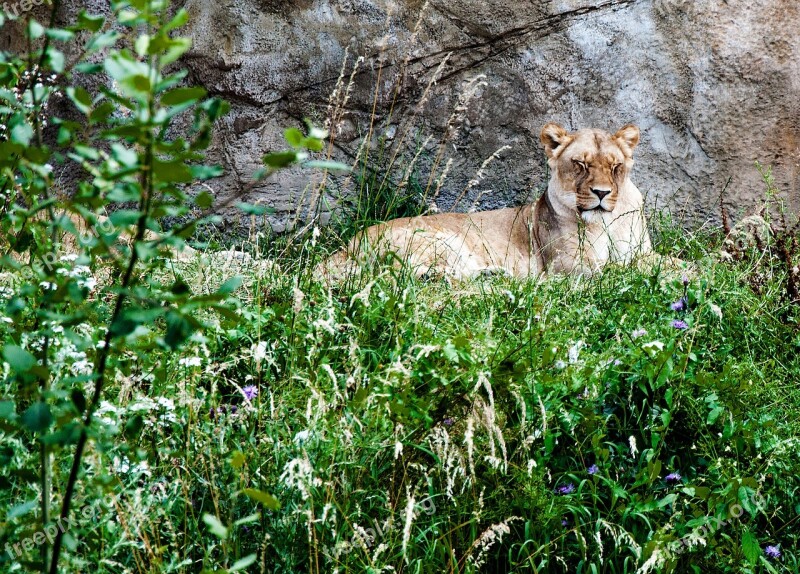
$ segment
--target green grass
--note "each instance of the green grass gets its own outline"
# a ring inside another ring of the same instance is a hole
[[[680,273],[614,268],[593,279],[558,278],[525,282],[496,277],[454,285],[413,280],[388,270],[371,280],[337,290],[310,280],[301,260],[284,271],[262,266],[245,269],[237,315],[224,318],[200,312],[197,317],[213,326],[178,352],[124,353],[95,431],[75,508],[87,514],[70,526],[65,572],[197,572],[239,567],[248,572],[290,573],[313,572],[797,572],[800,407],[797,308],[785,304],[781,275],[769,274],[756,293],[747,261],[728,266],[713,261],[714,239],[665,227],[656,235],[676,253],[695,259],[685,287]],[[3,464],[0,474],[0,546],[33,537],[16,517],[23,502],[37,499],[36,452],[29,436],[0,428]],[[226,278],[217,266],[197,261],[172,268],[194,291],[212,290]],[[65,333],[58,369],[71,373],[79,358]],[[33,545],[22,558],[0,557],[2,571],[22,571],[38,550]],[[56,449],[57,477],[65,476],[70,457]],[[670,305],[685,295],[689,309],[674,312]],[[764,555],[767,545],[780,547],[779,560]],[[5,383],[0,398],[14,393],[10,382]],[[688,330],[673,328],[676,318],[686,321]],[[311,257],[315,251],[308,245],[298,256]]]

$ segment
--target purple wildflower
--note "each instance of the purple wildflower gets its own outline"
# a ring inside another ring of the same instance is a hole
[[[449,417],[448,417],[443,420],[443,424],[447,426],[452,426],[454,423],[455,422],[453,418]]]
[[[252,401],[258,394],[258,388],[252,385],[248,385],[242,389],[244,396],[247,401]]]
[[[564,518],[561,522],[562,526],[566,527],[570,524],[569,523],[568,519]]]
[[[688,286],[689,282],[689,278],[685,275],[683,275],[682,278],[682,282],[684,286]]]
[[[592,464],[587,470],[588,474],[593,475],[597,474],[599,472],[599,468],[596,464]]]
[[[635,330],[631,333],[631,337],[635,339],[644,336],[648,334],[647,330],[642,328],[643,329],[639,329]]]
[[[674,311],[686,311],[688,304],[686,297],[681,297],[679,300],[671,304],[671,309]]]
[[[211,407],[209,411],[209,415],[210,419],[215,420],[217,415],[217,412],[215,408],[213,407]]]
[[[680,481],[682,477],[681,476],[678,472],[674,472],[669,474],[665,477],[665,481],[668,483],[676,483]]]
[[[560,494],[564,495],[573,493],[575,490],[575,486],[573,483],[569,483],[565,485],[559,486],[556,490],[558,494]]]
[[[767,545],[764,551],[767,556],[771,558],[776,559],[780,558],[782,554],[778,546],[772,545]]]
[[[671,324],[673,328],[680,330],[685,330],[689,328],[688,324],[685,321],[681,320],[673,320]]]

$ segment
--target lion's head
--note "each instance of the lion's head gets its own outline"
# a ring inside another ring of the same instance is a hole
[[[550,187],[550,199],[562,209],[576,211],[586,223],[609,221],[608,217],[615,208],[633,163],[633,151],[639,141],[640,132],[636,126],[628,124],[612,135],[599,129],[585,129],[570,134],[560,125],[551,122],[544,126],[539,137],[548,157],[553,180]]]

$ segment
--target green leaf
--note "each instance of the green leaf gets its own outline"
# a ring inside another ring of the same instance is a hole
[[[123,313],[112,324],[110,330],[111,333],[114,338],[127,336],[133,332],[139,324],[138,322],[131,319],[127,314]]]
[[[174,62],[190,49],[191,45],[190,39],[186,38],[176,38],[170,42],[170,47],[160,59],[160,65],[165,66]]]
[[[761,553],[761,549],[758,540],[754,534],[747,529],[742,536],[742,551],[749,563],[752,565],[756,564]]]
[[[135,225],[139,222],[141,215],[139,211],[127,209],[121,209],[112,213],[107,219],[116,227],[124,227],[130,225]]]
[[[92,38],[88,44],[86,50],[89,53],[95,52],[114,45],[122,36],[122,34],[114,30],[109,30]]]
[[[774,574],[778,574],[778,572],[768,560],[762,555],[759,559],[761,563],[766,569],[769,573]]]
[[[182,7],[175,15],[170,22],[165,25],[162,29],[163,32],[167,32],[172,30],[183,26],[187,23],[189,19],[189,15],[187,11]]]
[[[209,527],[209,531],[220,539],[222,540],[226,540],[228,536],[228,530],[222,523],[218,518],[210,514],[206,513],[202,518],[204,523]]]
[[[13,421],[16,419],[15,404],[13,401],[0,401],[0,420]]]
[[[312,160],[303,164],[303,168],[309,168],[322,169],[326,170],[348,172],[352,171],[352,167],[339,162],[323,160]]]
[[[38,500],[33,500],[15,506],[10,509],[7,515],[7,519],[9,520],[23,516],[29,513],[33,510],[38,506]]]
[[[64,53],[50,46],[47,51],[47,58],[49,65],[50,69],[60,75],[64,70],[65,64],[65,58]]]
[[[150,43],[150,36],[146,34],[141,34],[143,35],[138,36],[135,42],[134,47],[137,54],[141,57],[145,56],[147,54]]]
[[[210,193],[206,191],[202,191],[194,198],[194,202],[199,208],[204,209],[210,208],[213,204],[214,198]]]
[[[218,177],[224,174],[224,170],[218,166],[194,165],[189,168],[192,178],[196,180],[205,180]]]
[[[37,364],[35,357],[26,350],[16,345],[10,344],[3,347],[3,359],[10,365],[12,369],[18,373],[26,373]]]
[[[165,106],[173,106],[202,99],[208,93],[203,87],[179,87],[165,93],[161,98],[161,104]]]
[[[81,62],[76,64],[74,68],[77,72],[88,75],[97,74],[103,71],[103,67],[102,63],[85,62]]]
[[[73,39],[75,35],[71,30],[61,29],[56,28],[46,29],[46,36],[54,40],[66,42]]]
[[[288,144],[293,147],[297,148],[301,147],[305,138],[300,130],[296,128],[289,128],[284,131],[284,137]]]
[[[116,111],[116,109],[113,103],[108,101],[106,101],[99,104],[92,112],[89,116],[90,125],[104,122],[107,122],[109,117]]]
[[[135,150],[129,149],[119,143],[114,143],[111,145],[112,155],[113,158],[125,167],[132,168],[138,165],[138,155]],[[139,213],[134,211],[136,215],[134,222],[138,221]]]
[[[182,162],[178,160],[168,161],[165,162],[154,158],[153,167],[153,172],[159,181],[167,183],[188,183],[192,181],[192,175],[188,167]]]
[[[134,96],[138,94],[146,94],[150,92],[151,88],[150,78],[143,74],[136,74],[124,78],[119,83],[120,87],[126,88],[125,92]]]
[[[283,151],[279,152],[275,152],[267,154],[263,158],[263,163],[273,169],[279,169],[287,167],[295,163],[299,160],[299,153],[295,151]]]
[[[176,349],[186,341],[200,326],[198,322],[193,319],[175,311],[171,311],[166,314],[167,329],[164,340],[165,344],[171,349]]]
[[[280,509],[280,504],[277,498],[270,494],[256,489],[247,488],[242,491],[246,496],[255,501],[258,502],[270,510],[276,511]]]
[[[234,276],[227,280],[218,288],[217,293],[224,295],[227,295],[232,293],[236,290],[242,285],[243,281],[241,276]]]
[[[312,138],[305,138],[303,142],[304,147],[309,150],[318,152],[323,149],[324,145],[323,141],[318,139]]]
[[[32,127],[25,121],[18,123],[11,129],[11,142],[20,144],[26,147],[29,145],[34,134]]]
[[[234,523],[235,526],[239,526],[254,523],[260,521],[261,514],[257,512],[237,520]]]
[[[144,427],[144,421],[142,415],[137,413],[130,417],[125,424],[124,435],[127,439],[132,440],[140,436],[141,432]]]
[[[80,111],[85,114],[90,114],[92,107],[92,99],[87,90],[80,86],[70,86],[66,88],[66,93],[69,98],[78,109]]]
[[[24,426],[34,433],[41,433],[48,429],[53,422],[53,418],[48,404],[40,401],[33,404],[22,414],[21,419]]]
[[[707,424],[712,425],[718,420],[719,416],[725,412],[725,408],[719,406],[712,409],[709,413],[707,417]]]
[[[28,26],[28,36],[32,39],[37,39],[41,37],[44,33],[45,29],[40,23],[33,19],[30,19]]]
[[[78,14],[78,21],[75,28],[79,30],[86,30],[92,32],[97,32],[102,26],[105,21],[105,16],[88,14],[84,9]]]
[[[267,214],[271,214],[275,213],[275,209],[271,207],[263,205],[255,205],[247,203],[241,202],[237,203],[237,207],[241,210],[248,215],[254,215],[258,216]]]
[[[247,556],[238,560],[233,564],[229,570],[229,572],[237,572],[243,570],[257,561],[257,554],[251,554]]]
[[[240,451],[236,450],[231,454],[230,463],[232,467],[238,470],[242,468],[246,461],[244,454]]]

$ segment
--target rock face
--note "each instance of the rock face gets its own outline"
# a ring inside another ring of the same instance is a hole
[[[689,226],[719,218],[719,196],[726,188],[725,203],[735,219],[763,200],[765,188],[754,162],[773,167],[776,182],[795,212],[800,205],[800,35],[800,2],[765,0],[351,0],[185,0],[193,48],[183,62],[191,69],[191,79],[233,103],[217,134],[211,157],[226,167],[226,176],[211,183],[221,199],[243,191],[265,152],[283,149],[282,130],[307,118],[330,126],[333,137],[331,158],[350,164],[357,156],[379,170],[393,162],[392,180],[405,189],[420,181],[419,193],[442,210],[489,209],[526,202],[546,185],[545,160],[537,137],[543,124],[554,119],[570,129],[597,127],[612,131],[631,121],[643,130],[633,178],[652,208],[667,206]],[[299,169],[285,172],[247,191],[246,201],[267,203],[277,210],[270,223],[279,231],[306,217],[310,209],[326,212],[337,194],[360,194],[353,177],[329,178],[327,195],[318,200],[322,174]],[[414,178],[406,175],[413,163]]]

